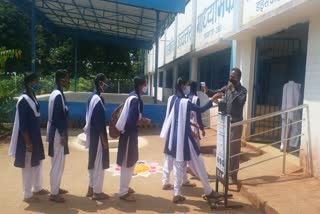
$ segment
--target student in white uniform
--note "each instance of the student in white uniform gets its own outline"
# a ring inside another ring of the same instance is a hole
[[[38,195],[45,195],[49,193],[48,191],[42,188],[42,161],[45,157],[40,128],[40,107],[36,98],[35,93],[38,89],[38,76],[34,73],[27,73],[24,78],[25,92],[20,96],[16,105],[16,111],[14,124],[11,141],[9,149],[9,155],[15,158],[14,162],[14,166],[22,169],[22,178],[24,201],[29,203],[38,200],[33,196]]]
[[[201,158],[199,147],[196,142],[191,133],[190,114],[191,111],[202,113],[212,107],[213,98],[207,104],[202,107],[200,107],[190,102],[184,95],[186,88],[185,82],[181,81],[177,81],[178,97],[173,105],[171,112],[164,124],[161,133],[161,137],[165,139],[169,136],[169,140],[166,149],[168,153],[174,160],[173,167],[174,165],[174,193],[173,202],[178,203],[184,201],[186,198],[182,195],[181,188],[186,168],[188,162],[196,175],[200,180],[204,188],[204,194],[206,198],[214,198],[219,199],[220,196],[210,187],[207,174],[202,157]],[[169,131],[171,135],[168,135]]]
[[[201,132],[203,137],[205,137],[205,132],[204,125],[203,125],[201,113],[197,112],[191,112],[191,116],[190,117],[192,124],[191,128],[193,135],[200,146],[200,130]],[[190,92],[188,95],[189,100],[193,103],[199,106],[200,106],[200,100],[197,94],[197,90],[198,86],[197,82],[193,81],[191,81],[190,86]]]
[[[170,130],[166,138],[166,142],[164,150],[165,157],[164,155],[163,175],[162,183],[163,183],[162,189],[165,190],[173,190],[173,186],[170,182],[170,174],[173,169],[173,162],[174,160],[170,154],[170,152],[168,149]],[[168,98],[167,105],[165,120],[164,122],[166,121],[172,109],[173,105],[178,97],[179,97],[178,88],[176,88],[176,93]],[[189,187],[195,187],[196,185],[197,184],[191,182],[188,180],[187,171],[186,171],[183,177],[183,182],[182,186]],[[182,78],[178,78],[176,82],[183,82],[183,83],[186,87],[186,89],[183,96],[186,97],[190,92],[188,84],[188,81],[183,80]],[[178,86],[178,84],[175,85]]]
[[[61,181],[64,169],[65,163],[65,155],[69,154],[68,141],[68,110],[66,104],[66,99],[62,88],[68,89],[70,85],[69,75],[66,70],[58,70],[55,76],[56,86],[49,98],[48,111],[47,136],[47,140],[49,144],[48,153],[51,158],[50,185],[51,191],[50,200],[58,203],[62,203],[66,200],[60,195],[68,193],[68,191],[60,188]]]
[[[139,156],[138,151],[138,126],[145,125],[149,125],[151,122],[151,120],[146,118],[142,118],[143,108],[143,102],[140,96],[147,92],[147,83],[144,77],[134,77],[134,91],[128,95],[130,96],[126,100],[124,106],[117,123],[116,128],[121,132],[119,142],[117,157],[117,164],[121,166],[120,177],[120,183],[119,196],[121,200],[134,202],[136,200],[133,194],[135,191],[130,187],[130,183],[133,173],[135,165],[138,160]]]
[[[105,115],[104,100],[101,94],[106,92],[107,88],[106,79],[104,74],[97,74],[95,78],[95,90],[89,98],[88,102],[86,118],[86,125],[84,129],[86,136],[86,148],[89,149],[88,165],[89,177],[89,184],[88,191],[86,197],[92,197],[92,200],[105,200],[109,198],[108,194],[103,193],[104,170],[109,168],[109,151],[108,140],[107,136]]]

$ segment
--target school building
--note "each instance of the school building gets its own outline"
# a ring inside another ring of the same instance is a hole
[[[158,69],[155,69],[155,46],[145,54],[145,72],[149,81],[149,95],[156,96],[157,100],[165,102],[174,91],[174,82],[177,77],[182,77],[200,82],[205,82],[209,89],[218,89],[226,84],[229,76],[230,68],[239,67],[242,71],[242,85],[248,89],[248,95],[243,117],[246,119],[279,111],[281,108],[283,85],[289,81],[294,81],[302,85],[302,95],[301,104],[308,104],[310,111],[310,128],[311,135],[314,176],[320,176],[320,141],[318,123],[320,119],[320,72],[320,0],[190,0],[186,6],[184,14],[177,14],[174,21],[165,31],[159,40],[158,57]],[[258,130],[263,130],[267,124],[261,124],[245,131],[246,136]],[[274,119],[269,123],[280,124],[280,120]],[[308,138],[302,138],[301,145],[305,144]],[[155,70],[159,71],[155,79]],[[272,133],[277,136],[280,133]],[[266,136],[271,138],[276,136]]]

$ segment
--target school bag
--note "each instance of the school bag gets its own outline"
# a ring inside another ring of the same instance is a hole
[[[118,138],[120,136],[120,132],[116,127],[116,125],[122,112],[124,105],[124,103],[121,104],[112,112],[110,121],[109,126],[109,136],[112,138]]]

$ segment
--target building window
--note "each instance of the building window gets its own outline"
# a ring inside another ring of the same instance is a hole
[[[173,88],[173,71],[174,70],[170,69],[165,72],[167,72],[166,75],[166,88]]]
[[[159,87],[163,87],[163,72],[159,72]]]
[[[230,63],[231,49],[229,48],[206,56],[199,59],[200,81],[201,82],[206,82],[207,87],[214,90],[219,89],[226,85],[229,78],[230,70]]]
[[[189,61],[184,63],[179,65],[178,70],[178,77],[180,77],[185,80],[189,80],[190,76],[190,63]]]

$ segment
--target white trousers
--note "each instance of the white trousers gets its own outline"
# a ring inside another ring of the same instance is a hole
[[[165,154],[164,160],[163,171],[163,177],[162,181],[163,185],[166,185],[170,183],[170,174],[173,169],[174,158],[172,156]]]
[[[130,182],[132,178],[133,173],[135,166],[134,164],[132,167],[127,167],[127,158],[128,154],[129,142],[130,139],[128,138],[127,146],[125,155],[122,162],[120,173],[120,186],[119,195],[120,197],[125,195],[128,193],[129,189]]]
[[[32,153],[28,152],[26,152],[25,162],[25,166],[22,170],[23,191],[23,192],[25,200],[26,199],[31,198],[33,195],[32,191],[37,192],[41,190],[42,190],[42,185],[43,181],[42,174],[42,160],[38,166],[32,167],[31,166],[31,159]]]
[[[204,162],[201,155],[197,155],[196,151],[195,151],[191,142],[189,142],[191,160],[187,162],[194,173],[200,180],[204,188],[204,193],[205,195],[209,195],[212,191],[213,190],[210,185],[205,167]],[[185,172],[187,164],[186,160],[182,162],[174,160],[174,176],[175,180],[174,187],[174,196],[181,195],[181,187],[184,181]]]
[[[50,190],[52,195],[57,195],[59,194],[59,190],[61,183],[62,176],[64,171],[65,163],[64,145],[63,147],[61,144],[61,137],[58,131],[56,131],[55,134],[53,148],[54,146],[54,155],[51,159],[51,163],[50,180]]]
[[[95,161],[93,169],[89,169],[89,187],[93,188],[93,192],[96,193],[102,193],[104,177],[103,160],[102,161],[103,153],[103,149],[101,143],[101,142],[99,139],[98,146],[98,147]]]
[[[172,156],[165,154],[163,169],[163,177],[162,181],[163,185],[167,185],[170,184],[170,174],[174,167],[174,158]],[[187,167],[186,167],[185,166],[183,177],[183,183],[184,183],[188,182],[187,169]],[[187,162],[187,166],[189,166],[191,168],[192,172],[193,170],[189,165]]]
[[[183,183],[183,181],[186,165],[186,161],[176,161],[175,158],[173,163],[174,177],[174,196],[181,195],[181,187]]]

